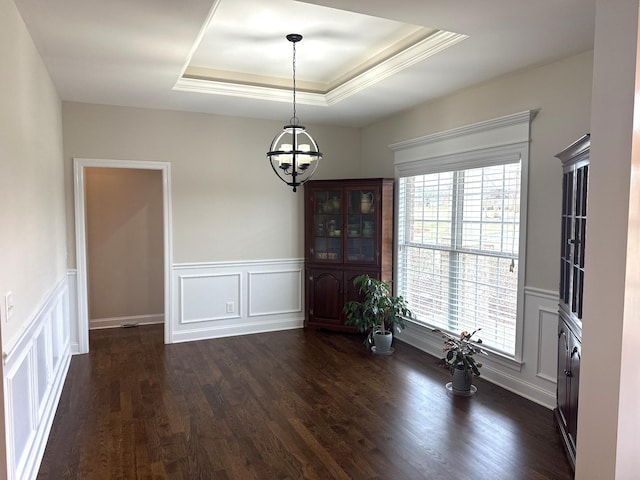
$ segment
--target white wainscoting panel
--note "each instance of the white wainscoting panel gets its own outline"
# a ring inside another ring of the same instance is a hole
[[[70,332],[68,276],[64,277],[45,297],[39,306],[34,309],[35,313],[15,340],[9,344],[3,353],[7,454],[7,470],[9,480],[30,480],[36,478],[69,365],[71,355],[70,346]]]
[[[179,277],[180,318],[181,324],[215,321],[240,317],[241,306],[240,302],[242,273],[237,271],[226,273],[214,273],[184,274]]]
[[[77,271],[75,270],[68,270],[67,273],[68,289],[69,301],[66,307],[68,311],[67,314],[69,321],[65,327],[67,331],[63,333],[70,338],[70,344],[71,354],[80,354],[79,337],[79,332],[80,328],[86,328],[86,325],[79,326],[78,309]]]
[[[302,328],[304,323],[303,296],[303,277],[304,263],[302,259],[178,264],[173,265],[172,279],[174,287],[172,296],[171,343],[298,328]]]
[[[268,272],[262,271],[248,272],[248,278],[249,288],[248,292],[249,306],[248,314],[253,317],[257,316],[290,313],[298,313],[302,311],[302,270],[298,268],[285,271],[274,271]]]
[[[521,362],[517,362],[494,354],[482,359],[483,366],[481,372],[483,378],[544,406],[550,409],[555,408],[556,404],[557,326],[557,314],[558,298],[557,293],[535,288],[525,287],[523,349]],[[411,323],[397,338],[438,358],[442,358],[442,341],[439,335],[432,333],[429,328],[417,324]]]
[[[558,329],[558,310],[550,310],[544,307],[540,307],[538,312],[539,318],[538,324],[539,330],[538,355],[537,376],[555,384],[557,381],[557,369],[558,347],[557,335]]]

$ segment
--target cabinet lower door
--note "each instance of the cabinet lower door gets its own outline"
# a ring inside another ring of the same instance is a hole
[[[342,309],[344,304],[343,283],[343,272],[338,270],[334,271],[329,270],[307,270],[307,300],[308,304],[307,308],[309,313],[308,326],[312,327],[333,326],[339,326],[343,324],[343,318]]]
[[[580,351],[581,345],[579,340],[561,316],[558,328],[558,364],[556,420],[563,438],[564,445],[569,459],[573,467],[575,466],[577,428],[578,399],[580,368]]]
[[[558,359],[557,366],[558,370],[557,381],[557,402],[558,412],[560,416],[561,423],[561,427],[566,433],[570,406],[569,398],[570,386],[570,380],[568,373],[570,367],[569,363],[570,339],[570,332],[564,321],[559,320],[558,333]]]
[[[569,414],[567,420],[568,431],[574,450],[576,449],[577,431],[578,401],[579,388],[580,370],[581,344],[577,337],[572,334],[570,338],[569,369],[571,373],[571,384],[569,394]]]

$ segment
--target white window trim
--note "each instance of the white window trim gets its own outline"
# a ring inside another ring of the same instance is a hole
[[[519,158],[521,162],[521,190],[519,259],[515,349],[513,360],[522,361],[525,275],[526,267],[527,209],[530,131],[530,125],[538,110],[529,110],[453,129],[390,145],[389,147],[394,153],[395,178],[433,173],[459,168],[477,168],[491,164],[512,162]],[[396,243],[394,251],[397,252],[398,222],[396,222],[394,236]],[[396,189],[395,215],[398,219],[398,189]],[[395,262],[395,275],[398,279],[397,262]]]

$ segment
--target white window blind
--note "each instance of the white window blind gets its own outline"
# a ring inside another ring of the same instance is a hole
[[[428,174],[404,176],[399,179],[398,232],[398,292],[405,297],[419,320],[429,325],[455,333],[482,328],[480,337],[487,346],[510,355],[515,354],[517,321],[521,162],[517,161],[467,169],[446,170]]]
[[[522,359],[524,287],[526,250],[527,193],[530,126],[538,111],[528,110],[403,141],[389,146],[393,150],[397,182],[396,223],[397,252],[395,268],[395,292],[406,297],[420,324],[445,330],[453,334],[482,328],[479,335],[486,347],[518,361]]]

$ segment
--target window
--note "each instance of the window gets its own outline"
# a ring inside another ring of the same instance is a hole
[[[397,248],[395,280],[396,292],[406,298],[419,323],[456,334],[481,328],[479,335],[486,347],[516,359],[521,356],[522,318],[526,222],[520,223],[526,216],[529,126],[536,112],[528,111],[390,146],[394,150],[397,182]]]
[[[520,173],[521,163],[514,163],[404,177],[399,180],[399,206],[398,283],[399,293],[405,296],[419,319],[431,325],[452,332],[471,331],[482,327],[481,339],[488,346],[513,356],[515,347],[518,283],[518,266],[520,199]]]

